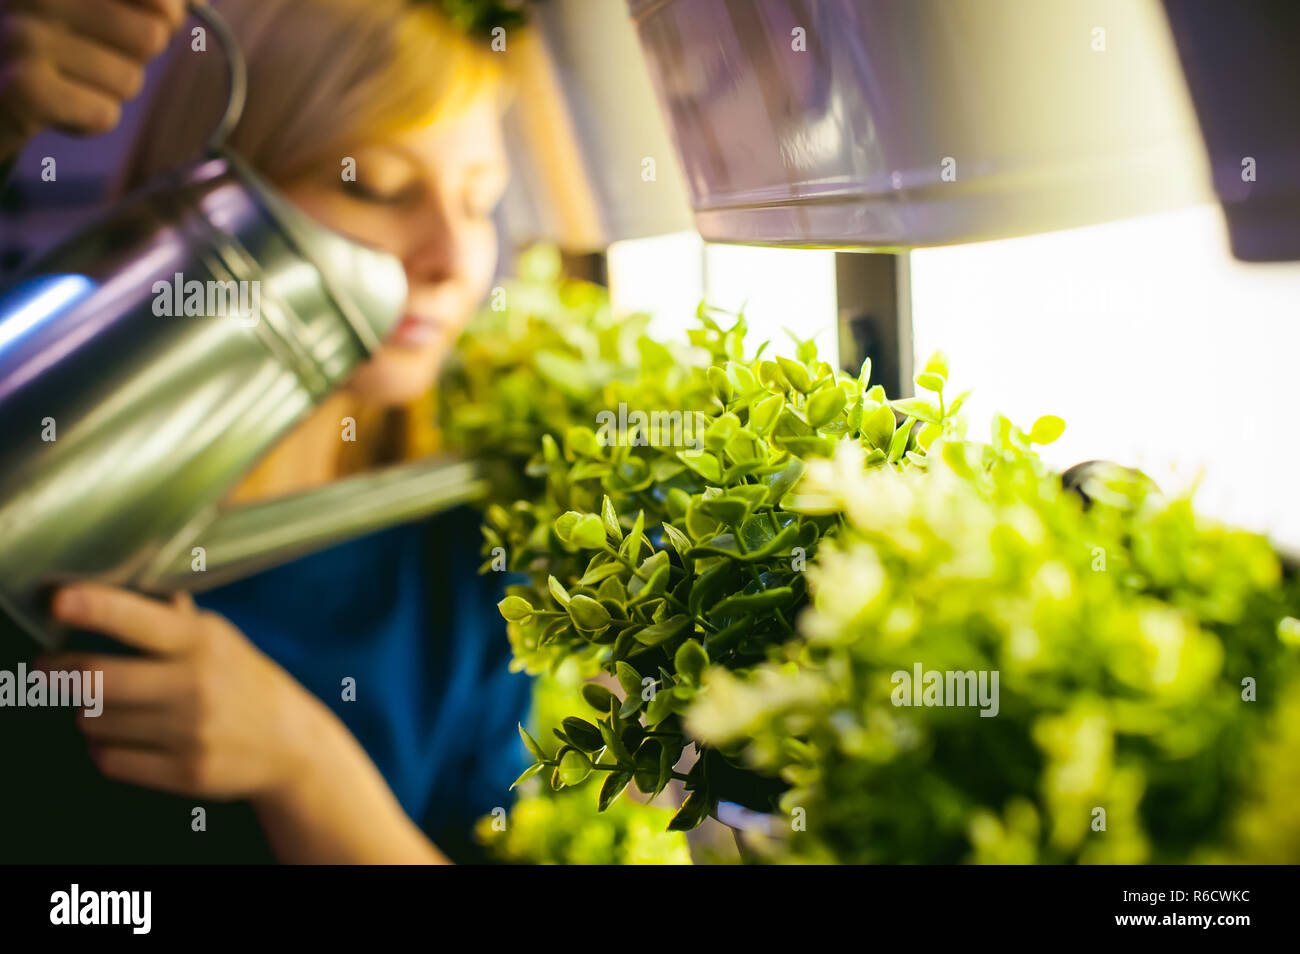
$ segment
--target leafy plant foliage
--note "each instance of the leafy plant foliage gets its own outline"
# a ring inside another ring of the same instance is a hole
[[[1277,728],[1277,705],[1296,689],[1296,654],[1279,640],[1278,623],[1296,600],[1282,584],[1278,562],[1264,539],[1201,521],[1185,500],[1165,500],[1143,481],[1116,476],[1086,509],[1044,466],[1014,429],[1000,419],[988,446],[945,440],[927,473],[865,472],[849,447],[832,462],[814,462],[801,490],[811,511],[843,514],[846,525],[809,571],[813,606],[801,622],[802,639],[749,673],[707,672],[705,693],[687,717],[693,736],[744,755],[749,764],[790,782],[782,807],[806,813],[807,829],[767,848],[783,859],[903,863],[1185,863],[1233,853],[1235,821],[1264,771],[1253,751]],[[999,709],[992,719],[960,705],[899,706],[895,675],[919,664],[927,671],[998,673]]]
[[[664,790],[690,741],[680,718],[695,698],[705,667],[750,668],[795,636],[794,620],[808,599],[804,569],[837,517],[796,513],[782,506],[810,458],[827,455],[843,440],[863,447],[866,468],[924,467],[926,449],[958,411],[961,399],[945,405],[943,390],[947,369],[938,355],[918,377],[934,397],[891,402],[868,374],[848,375],[819,360],[811,342],[799,342],[795,357],[746,356],[744,318],[724,326],[702,308],[691,354],[676,354],[608,317],[607,306],[588,285],[555,285],[555,270],[533,260],[523,305],[477,329],[464,348],[458,388],[447,400],[465,444],[513,448],[516,435],[540,435],[524,472],[542,485],[540,494],[488,509],[484,556],[502,547],[512,569],[530,575],[531,584],[516,586],[501,604],[519,663],[536,672],[573,655],[594,661],[617,678],[621,694],[593,684],[584,689],[590,717],[568,719],[549,744],[524,736],[537,761],[529,773],[546,771],[554,788],[580,784],[593,773],[604,773],[600,805],[611,804],[630,783],[649,795]],[[751,802],[762,793],[720,791],[713,781],[736,776],[719,753],[704,751],[682,779],[688,794],[670,827],[687,830],[700,823],[719,796]],[[597,435],[603,413],[639,422]],[[525,336],[498,333],[509,322],[528,325]]]
[[[800,821],[758,848],[774,859],[870,862],[1179,861],[1256,844],[1278,790],[1258,785],[1260,739],[1296,737],[1278,726],[1278,701],[1296,679],[1295,594],[1265,540],[1205,522],[1185,500],[1164,500],[1147,482],[1118,474],[1090,488],[1091,504],[1061,486],[1032,448],[1059,438],[1064,422],[1044,416],[1025,432],[998,417],[988,444],[967,441],[943,354],[933,356],[915,377],[918,397],[894,401],[870,381],[870,366],[851,376],[821,361],[811,341],[775,357],[747,342],[745,320],[702,308],[688,348],[672,349],[647,338],[644,319],[614,319],[601,289],[559,278],[557,257],[543,249],[528,254],[503,311],[488,314],[465,338],[443,397],[451,440],[498,466],[497,494],[484,519],[484,566],[521,574],[501,604],[518,666],[540,674],[568,662],[606,677],[581,687],[582,705],[539,739],[520,729],[535,762],[520,781],[536,776],[555,790],[599,784],[598,808],[607,810],[630,785],[651,796],[680,781],[685,795],[668,828],[693,829],[724,799]],[[1001,699],[993,719],[968,706],[899,706],[894,676],[918,665],[929,671],[998,673]]]

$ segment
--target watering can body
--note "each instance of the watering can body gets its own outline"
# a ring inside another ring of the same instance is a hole
[[[201,567],[204,531],[216,520],[220,499],[279,438],[337,386],[374,350],[399,316],[407,292],[401,262],[308,220],[231,154],[194,162],[128,198],[90,227],[33,263],[0,297],[0,555],[0,608],[45,647],[58,647],[64,636],[47,614],[50,588],[70,580],[91,579],[157,592],[170,567],[191,553]]]

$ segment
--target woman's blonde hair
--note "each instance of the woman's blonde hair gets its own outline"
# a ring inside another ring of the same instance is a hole
[[[498,86],[501,76],[496,56],[459,31],[431,3],[402,0],[211,0],[238,40],[248,67],[248,98],[241,118],[227,144],[273,183],[285,183],[327,164],[337,168],[349,149],[457,113]],[[116,192],[130,191],[162,172],[195,158],[226,107],[228,87],[225,63],[217,36],[186,33],[173,49],[119,175]],[[358,442],[342,444],[340,467],[343,474],[390,460],[422,455],[437,447],[430,395],[403,409],[358,408]]]
[[[327,160],[337,165],[347,148],[431,121],[467,106],[498,80],[497,57],[459,31],[431,3],[402,0],[210,0],[236,36],[248,65],[248,98],[242,117],[228,144],[273,182],[286,182]],[[204,36],[206,51],[196,51],[194,34],[187,34],[172,52],[124,168],[122,186],[128,190],[196,155],[224,109],[227,96],[226,66],[216,36]]]

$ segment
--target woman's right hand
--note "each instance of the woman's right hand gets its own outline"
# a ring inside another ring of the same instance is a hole
[[[143,84],[145,65],[164,49],[185,18],[185,0],[0,0],[0,161],[15,155],[28,137],[48,127],[88,134],[106,133],[118,123],[123,103],[138,94]]]

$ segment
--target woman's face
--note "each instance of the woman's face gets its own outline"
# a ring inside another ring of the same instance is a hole
[[[496,268],[497,240],[492,214],[506,187],[508,172],[495,100],[484,95],[477,104],[458,116],[357,148],[349,154],[355,159],[355,181],[344,181],[342,163],[282,186],[282,191],[319,222],[398,256],[403,262],[409,287],[404,314],[379,351],[356,372],[347,389],[356,396],[390,405],[414,401],[431,387],[439,367],[461,330],[487,293]]]

